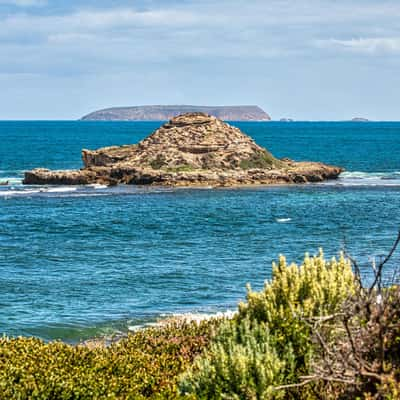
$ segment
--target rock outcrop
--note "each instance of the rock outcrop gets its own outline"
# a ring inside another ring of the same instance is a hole
[[[109,108],[93,112],[83,117],[82,120],[115,121],[163,121],[168,120],[182,114],[187,113],[202,112],[225,121],[267,121],[271,120],[270,116],[258,106],[203,106],[181,105],[150,105],[148,106],[120,107]]]
[[[272,184],[318,182],[328,179],[335,179],[342,172],[341,168],[314,162],[295,162],[288,159],[279,160],[266,150],[255,143],[253,139],[243,133],[237,128],[229,125],[214,117],[201,113],[189,113],[174,118],[162,126],[148,137],[135,145],[116,146],[103,148],[96,150],[82,150],[84,168],[80,170],[52,171],[45,169],[36,169],[25,173],[24,184],[61,184],[65,185],[98,183],[107,184],[143,184],[185,186],[199,186],[203,185],[224,186],[258,184]]]

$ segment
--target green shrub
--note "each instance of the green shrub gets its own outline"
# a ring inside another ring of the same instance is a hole
[[[290,363],[292,353],[289,348],[284,361],[277,353],[274,339],[265,323],[244,319],[239,324],[232,321],[225,321],[220,329],[217,337],[206,352],[195,361],[194,368],[182,376],[180,388],[183,393],[195,393],[198,398],[211,399],[229,398],[236,399],[256,399],[271,398],[274,394],[276,399],[283,398],[282,393],[274,392],[273,386],[279,382],[283,382],[285,378],[284,373]]]
[[[267,151],[262,151],[253,155],[249,159],[240,161],[239,168],[246,170],[251,169],[269,169],[275,167],[280,167],[284,164],[277,159],[270,153]]]
[[[14,339],[4,338],[0,340],[0,396],[1,400],[12,399],[106,399],[175,398],[179,397],[176,385],[177,376],[189,366],[195,356],[200,353],[208,343],[214,322],[205,322],[198,325],[194,323],[175,325],[162,328],[149,329],[132,334],[127,338],[106,348],[97,348],[92,350],[83,346],[72,346],[59,342],[46,343],[38,339],[30,338],[20,338]]]
[[[301,266],[294,264],[287,265],[285,257],[281,256],[278,264],[273,263],[273,277],[271,281],[266,283],[263,290],[259,292],[254,292],[248,286],[247,302],[239,304],[239,319],[248,318],[267,323],[271,331],[273,331],[282,352],[288,343],[291,343],[298,359],[298,367],[307,366],[311,350],[309,327],[305,322],[306,318],[328,315],[339,311],[344,300],[348,299],[354,292],[355,288],[354,276],[350,262],[341,255],[339,259],[325,260],[322,250],[318,256],[310,257],[307,253]]]
[[[225,323],[214,339],[208,351],[197,359],[192,370],[183,375],[180,382],[182,392],[195,394],[201,398],[254,399],[303,398],[312,398],[311,394],[301,389],[295,389],[291,391],[275,390],[274,387],[284,384],[297,383],[300,375],[307,374],[314,350],[307,318],[323,316],[340,310],[342,303],[355,291],[355,282],[350,262],[343,257],[326,261],[322,253],[314,257],[306,256],[302,265],[287,265],[285,258],[281,257],[278,264],[273,266],[273,276],[271,282],[266,282],[264,290],[255,293],[248,287],[247,302],[240,304],[237,317],[229,323]]]

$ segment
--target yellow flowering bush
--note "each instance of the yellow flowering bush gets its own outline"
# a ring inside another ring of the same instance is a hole
[[[214,339],[208,351],[197,359],[192,369],[181,377],[180,386],[182,393],[193,393],[200,398],[217,399],[249,399],[313,398],[311,394],[302,389],[280,390],[279,386],[298,382],[300,375],[307,374],[313,352],[308,318],[325,316],[339,311],[343,302],[355,293],[355,281],[350,262],[342,255],[337,259],[325,260],[322,250],[317,256],[311,257],[306,255],[301,265],[292,264],[288,265],[284,256],[280,257],[279,263],[273,265],[272,279],[266,282],[263,291],[255,292],[248,286],[247,301],[239,305],[238,315],[231,321],[224,323]]]
[[[108,347],[91,349],[85,346],[73,346],[58,342],[47,343],[35,338],[0,338],[0,400],[41,400],[64,399],[73,400],[112,399],[116,400],[153,398],[154,399],[172,399],[180,397],[176,385],[177,376],[191,365],[194,357],[202,351],[208,342],[213,322],[204,322],[199,325],[194,323],[171,325],[161,328],[147,329],[130,335],[126,338]]]

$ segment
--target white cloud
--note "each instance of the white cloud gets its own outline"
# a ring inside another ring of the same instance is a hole
[[[169,0],[147,0],[47,1],[47,5],[33,9],[28,6],[44,5],[44,0],[0,0],[0,5],[15,5],[0,7],[0,76],[4,95],[0,100],[0,109],[12,116],[22,112],[13,105],[25,100],[25,111],[30,112],[29,104],[36,104],[48,116],[66,116],[73,111],[77,116],[91,109],[116,104],[206,102],[258,102],[274,114],[291,109],[295,118],[310,117],[311,111],[326,117],[327,111],[332,116],[345,115],[355,104],[370,101],[371,110],[378,106],[388,115],[390,109],[397,113],[398,95],[392,88],[400,85],[398,74],[400,59],[390,55],[399,53],[400,19],[400,0],[267,0]],[[365,63],[364,54],[381,54],[377,58]],[[365,96],[371,90],[375,96]],[[370,83],[379,81],[375,87]]]
[[[95,71],[123,70],[137,64],[176,62],[197,62],[214,63],[224,59],[243,63],[243,69],[249,60],[262,64],[270,60],[280,60],[286,62],[289,57],[323,58],[326,53],[323,49],[330,49],[335,52],[346,50],[353,53],[390,54],[398,51],[400,4],[393,1],[383,0],[377,5],[376,1],[365,0],[361,1],[337,0],[333,3],[322,0],[310,0],[303,2],[292,0],[255,0],[248,2],[240,0],[170,2],[159,1],[145,2],[152,6],[135,8],[115,2],[118,6],[103,8],[88,8],[75,2],[78,8],[61,11],[51,10],[50,1],[44,12],[30,13],[26,10],[0,15],[0,73],[13,71],[55,73],[64,72],[78,75],[83,71]],[[13,0],[20,3],[31,4],[43,0]],[[338,40],[338,36],[346,38],[359,37],[363,39]],[[369,39],[376,36],[382,39]]]
[[[137,11],[133,9],[125,8],[116,8],[118,9],[100,10],[80,10],[70,13],[62,15],[39,15],[19,14],[9,15],[0,20],[0,38],[11,40],[15,38],[18,42],[22,36],[33,38],[37,35],[44,36],[60,35],[64,34],[73,36],[74,35],[87,34],[91,33],[101,35],[124,36],[126,32],[139,29],[152,29],[157,30],[169,28],[173,31],[185,28],[194,28],[200,25],[204,27],[208,23],[215,24],[215,19],[204,16],[199,16],[190,12],[179,10],[169,10]],[[151,31],[145,32],[151,37]]]
[[[383,37],[379,38],[354,38],[346,40],[333,39],[316,41],[317,46],[321,48],[328,48],[347,51],[356,53],[360,53],[373,55],[378,54],[400,54],[400,37]]]
[[[167,2],[153,8],[143,9],[116,6],[104,9],[76,9],[62,14],[34,15],[16,13],[0,18],[0,34],[11,36],[20,33],[31,33],[43,32],[76,34],[92,32],[117,33],[125,29],[142,28],[150,28],[154,29],[167,28],[173,33],[188,27],[191,31],[202,31],[227,32],[236,36],[244,36],[252,31],[262,31],[265,35],[268,28],[271,37],[274,34],[297,36],[295,34],[305,35],[318,32],[321,28],[335,30],[340,26],[341,30],[354,30],[354,25],[361,24],[368,26],[378,23],[379,19],[400,17],[400,7],[384,1],[378,6],[374,3],[356,5],[342,0],[329,3],[319,0],[310,0],[298,3],[292,0],[272,0],[267,2],[258,0],[246,3],[239,0],[212,2],[205,0],[201,2],[185,2],[168,6]],[[0,0],[0,3],[27,5],[36,5],[43,4],[45,0]]]
[[[131,61],[135,59],[144,60],[175,57],[203,58],[208,57],[249,57],[266,58],[286,55],[297,49],[285,48],[285,39],[281,36],[273,36],[265,37],[264,26],[250,22],[247,17],[230,15],[216,10],[211,14],[183,8],[167,9],[159,9],[140,11],[129,8],[117,8],[104,10],[80,10],[63,15],[42,15],[16,14],[0,19],[0,44],[7,45],[9,54],[25,50],[24,55],[31,50],[43,52],[59,52],[53,46],[61,46],[64,53],[71,52],[75,54],[81,50],[79,62],[84,62],[86,50],[92,60],[94,55],[106,58],[116,57]],[[236,24],[232,25],[232,19],[236,19]]]

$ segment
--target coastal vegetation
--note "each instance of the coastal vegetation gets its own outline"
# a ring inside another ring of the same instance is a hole
[[[280,161],[273,157],[271,153],[266,150],[254,153],[250,158],[240,161],[239,167],[245,170],[252,169],[266,169],[275,167],[276,168],[280,168],[284,167],[284,163]]]
[[[178,375],[189,367],[193,360],[208,344],[214,321],[206,321],[199,324],[193,323],[171,324],[162,328],[148,329],[131,334],[125,339],[112,344],[108,347],[99,347],[91,348],[83,345],[73,346],[60,342],[47,343],[35,338],[0,338],[0,399],[30,399],[34,400],[61,399],[137,399],[145,398],[172,399],[179,396],[176,384]]]
[[[286,398],[286,391],[276,389],[276,387],[300,381],[300,376],[308,374],[315,350],[312,340],[311,329],[306,319],[316,316],[327,315],[338,312],[344,300],[355,292],[354,278],[349,260],[341,256],[339,260],[325,261],[322,251],[318,256],[312,257],[306,256],[301,267],[295,264],[287,265],[285,257],[281,257],[278,264],[273,266],[273,276],[261,292],[254,292],[248,287],[247,302],[240,304],[237,316],[232,321],[225,321],[210,347],[203,356],[197,359],[194,367],[181,381],[182,391],[196,394],[201,398],[220,398],[228,396],[247,399]],[[298,398],[298,393],[294,390],[292,398]]]
[[[0,392],[3,399],[138,399],[142,398],[169,399],[179,398],[190,399],[394,399],[400,398],[400,288],[394,285],[383,287],[382,271],[388,257],[375,267],[375,280],[368,288],[363,284],[357,264],[343,254],[327,261],[322,252],[315,256],[306,255],[301,265],[287,263],[283,256],[274,266],[272,276],[261,291],[253,291],[249,286],[246,301],[240,304],[237,312],[232,319],[211,319],[200,323],[180,321],[133,333],[124,339],[105,347],[72,346],[59,342],[48,343],[32,338],[3,338],[0,342]],[[389,257],[400,241],[399,237]]]

